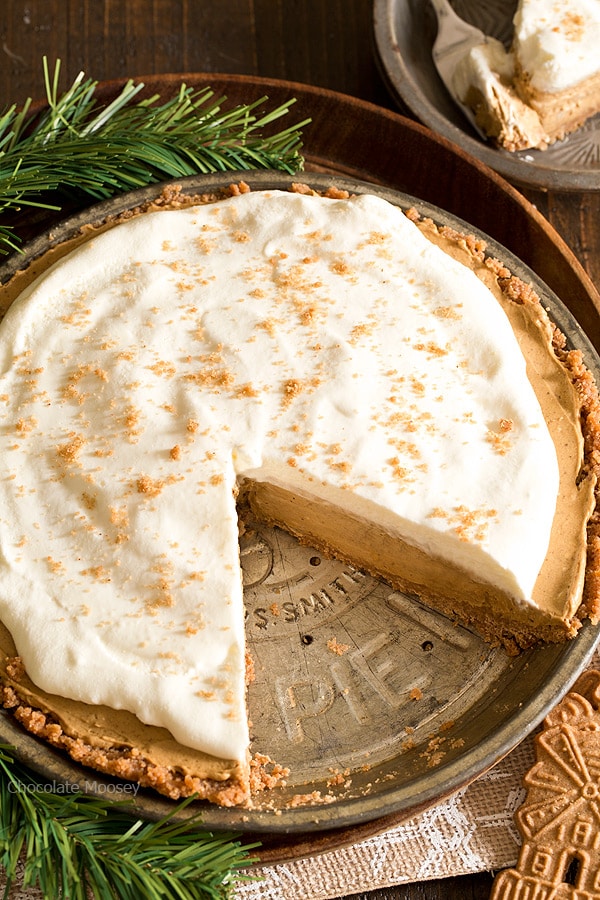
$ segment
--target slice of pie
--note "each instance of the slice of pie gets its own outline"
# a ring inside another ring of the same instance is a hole
[[[142,212],[94,233],[23,288],[18,277],[6,296],[17,294],[0,327],[0,435],[5,471],[0,483],[0,608],[3,702],[30,729],[85,763],[175,796],[195,794],[222,804],[249,803],[250,777],[243,596],[238,547],[238,509],[247,502],[255,516],[364,569],[509,649],[572,638],[585,616],[598,620],[597,541],[590,518],[595,507],[597,394],[578,352],[568,352],[533,292],[496,261],[486,259],[482,243],[434,225],[375,196],[319,195],[307,188],[250,192],[243,184],[223,198]]]
[[[515,61],[515,86],[520,96],[538,114],[542,127],[553,142],[578,128],[589,118],[600,111],[600,3],[596,0],[521,0],[515,16],[513,46]]]
[[[532,148],[543,149],[577,129],[600,110],[600,2],[593,0],[520,0],[514,19],[514,32],[511,46],[508,51],[500,41],[490,37],[467,54],[457,69],[455,83],[459,98],[474,111],[479,127],[495,144],[510,151]]]

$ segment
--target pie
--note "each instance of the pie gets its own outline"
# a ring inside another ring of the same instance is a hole
[[[509,151],[531,148],[544,149],[580,127],[600,110],[600,57],[598,53],[600,38],[600,2],[593,0],[520,0],[514,18],[514,30],[511,47],[507,50],[499,40],[489,37],[485,43],[475,46],[462,61],[457,72],[455,84],[461,100],[473,110],[480,128],[493,142]]]
[[[176,797],[194,794],[223,805],[249,804],[252,784],[270,785],[285,774],[267,759],[250,760],[246,685],[252,669],[246,650],[238,539],[242,510],[382,579],[512,652],[536,643],[574,638],[584,618],[599,620],[596,492],[598,400],[595,385],[578,351],[569,351],[532,290],[486,253],[483,241],[435,225],[376,196],[331,190],[323,196],[308,188],[251,191],[242,182],[218,197],[182,199],[176,190],[130,215],[85,232],[67,254],[38,263],[34,278],[26,271],[3,291],[9,308],[0,328],[0,432],[5,473],[0,482],[0,604],[3,702],[26,727],[85,764]]]

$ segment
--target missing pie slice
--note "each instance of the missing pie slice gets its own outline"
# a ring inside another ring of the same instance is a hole
[[[224,805],[248,804],[251,791],[243,594],[238,551],[238,506],[248,502],[255,516],[375,575],[510,650],[574,637],[584,617],[598,621],[596,496],[598,394],[579,352],[568,350],[531,289],[485,253],[481,242],[406,213],[379,197],[331,191],[324,197],[306,187],[251,192],[242,183],[224,197],[154,206],[94,232],[24,287],[18,276],[6,292],[10,307],[0,327],[1,435],[5,473],[0,482],[0,601],[3,701],[27,728],[89,765],[176,797],[194,794]],[[255,764],[253,780],[270,786],[283,772]]]

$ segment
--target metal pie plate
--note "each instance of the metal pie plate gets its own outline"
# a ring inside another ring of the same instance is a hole
[[[453,101],[438,74],[432,60],[432,49],[437,31],[435,15],[430,0],[374,0],[374,27],[375,41],[382,73],[393,95],[425,125],[452,141],[514,183],[539,189],[584,191],[600,189],[600,114],[593,117],[583,126],[546,150],[527,150],[512,152],[496,148],[478,135]],[[516,0],[507,1],[452,0],[452,5],[458,15],[485,33],[501,41],[508,47],[512,39],[512,22],[517,4]]]
[[[504,756],[540,723],[547,712],[560,700],[589,661],[600,635],[599,628],[586,625],[573,641],[532,650],[512,657],[371,577],[302,545],[281,530],[254,523],[240,540],[244,575],[248,643],[257,675],[248,692],[253,751],[266,754],[290,770],[287,785],[257,797],[254,809],[226,809],[194,802],[181,816],[201,811],[206,828],[232,830],[262,837],[319,833],[405,819],[468,784]],[[85,769],[23,731],[5,711],[0,717],[0,740],[12,746],[17,757],[57,786],[76,785],[88,793],[132,802],[136,814],[151,819],[173,813],[174,803],[141,788],[134,798],[130,786]],[[407,195],[341,177],[309,174],[292,177],[270,172],[187,178],[178,182],[186,194],[209,192],[240,177],[255,189],[283,188],[300,179],[321,191],[332,185],[358,193],[373,192],[404,208],[414,207],[437,222],[474,235],[482,233],[439,209]],[[23,255],[13,256],[0,271],[2,281],[49,248],[77,234],[81,226],[116,215],[159,194],[156,186],[108,201],[74,217],[31,243]],[[572,346],[581,349],[594,376],[600,379],[600,364],[594,349],[562,302],[519,260],[488,237],[489,253],[503,260],[517,276],[532,283]]]

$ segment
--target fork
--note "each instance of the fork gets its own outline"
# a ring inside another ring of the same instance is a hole
[[[459,62],[474,47],[486,43],[489,39],[483,32],[461,19],[454,11],[448,0],[430,0],[437,16],[438,30],[432,52],[433,61],[441,79],[454,101],[479,135],[486,140],[486,136],[477,125],[473,111],[461,101],[454,86],[454,73]]]

